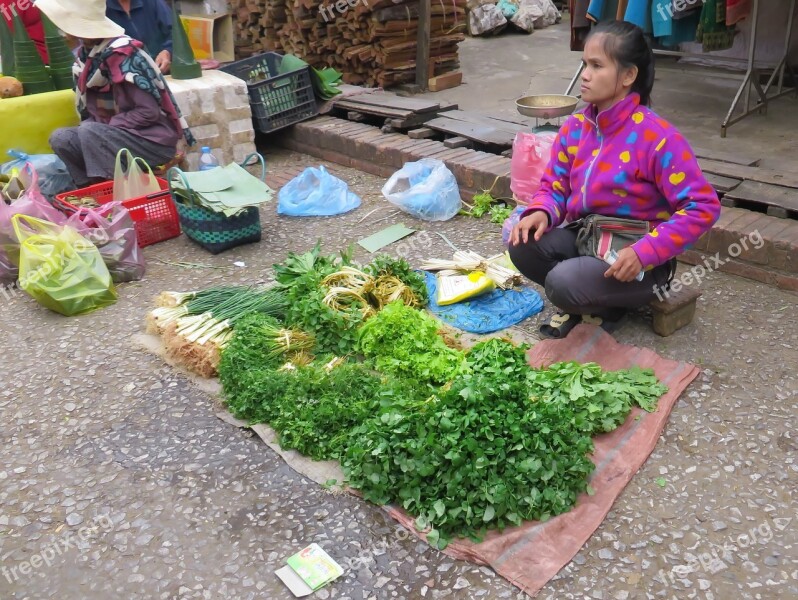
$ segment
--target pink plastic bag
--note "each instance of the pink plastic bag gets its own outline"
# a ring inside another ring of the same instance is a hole
[[[17,214],[21,214],[62,225],[66,222],[66,216],[50,204],[40,192],[38,184],[38,175],[29,161],[20,172],[19,177],[25,188],[23,194],[10,205],[0,199],[0,285],[10,285],[17,281],[19,260],[20,245],[12,225],[12,217]]]
[[[138,244],[134,223],[127,209],[119,202],[109,202],[96,209],[83,209],[69,217],[66,224],[74,228],[97,247],[115,283],[132,281],[142,279],[146,270],[146,263],[143,253]]]
[[[511,190],[522,203],[529,203],[532,197],[539,187],[541,179],[549,160],[553,138],[547,135],[537,135],[532,133],[518,132],[513,143],[511,166]]]

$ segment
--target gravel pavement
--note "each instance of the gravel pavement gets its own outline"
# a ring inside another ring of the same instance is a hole
[[[364,199],[364,207],[342,217],[309,220],[277,218],[273,205],[264,210],[265,235],[261,243],[212,257],[183,237],[147,248],[148,272],[144,281],[121,286],[118,304],[82,318],[65,318],[47,311],[22,294],[2,303],[0,359],[0,599],[285,599],[292,597],[273,574],[289,555],[311,542],[319,542],[347,569],[344,576],[314,596],[322,599],[525,598],[490,569],[452,560],[410,536],[375,506],[348,495],[334,495],[292,471],[251,432],[238,429],[214,417],[213,399],[133,341],[157,292],[269,280],[272,265],[291,251],[307,251],[319,237],[331,252],[398,221],[421,230],[430,225],[393,212],[379,195],[382,180],[347,168],[332,168]],[[701,286],[703,294],[694,324],[669,338],[656,337],[644,319],[635,316],[615,335],[620,341],[648,346],[665,356],[698,364],[703,372],[680,399],[656,449],[583,549],[537,596],[548,599],[592,598],[621,600],[639,598],[762,599],[798,597],[798,563],[796,507],[798,436],[794,428],[798,395],[798,324],[795,295],[715,272]],[[459,246],[489,253],[500,251],[499,226],[460,217],[434,227]],[[388,249],[406,255],[414,265],[422,258],[449,256],[450,249],[438,235],[419,233]],[[309,157],[281,151],[268,157],[270,173],[290,173],[316,162]],[[533,337],[538,321],[535,317],[516,329]],[[184,268],[179,260],[219,267]]]

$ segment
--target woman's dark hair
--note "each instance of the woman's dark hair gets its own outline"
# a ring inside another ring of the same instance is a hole
[[[638,71],[636,78],[630,90],[640,95],[640,103],[646,106],[650,104],[652,90],[655,76],[654,55],[642,29],[636,25],[625,21],[609,20],[611,21],[603,21],[591,30],[589,37],[600,34],[604,34],[603,46],[606,54],[622,68],[637,67]]]

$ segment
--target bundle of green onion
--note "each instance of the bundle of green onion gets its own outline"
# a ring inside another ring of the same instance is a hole
[[[164,292],[157,298],[160,305],[148,315],[148,330],[162,332],[171,325],[175,324],[175,332],[189,342],[201,344],[212,342],[223,348],[229,340],[235,323],[245,316],[254,313],[259,313],[271,316],[278,316],[283,314],[288,304],[284,291],[276,287],[221,286],[199,291],[186,293]]]

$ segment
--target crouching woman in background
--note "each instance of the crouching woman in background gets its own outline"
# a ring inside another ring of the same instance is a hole
[[[77,107],[82,121],[78,127],[57,129],[51,136],[50,144],[54,151],[65,163],[77,187],[82,187],[113,178],[116,155],[120,149],[126,148],[152,166],[166,164],[176,156],[178,140],[184,136],[188,145],[194,145],[194,140],[161,72],[152,59],[142,48],[141,43],[124,35],[124,29],[105,17],[105,2],[101,0],[38,0],[36,6],[64,32],[82,40],[75,67]]]

